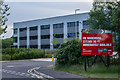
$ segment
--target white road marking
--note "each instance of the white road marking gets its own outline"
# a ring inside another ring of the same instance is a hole
[[[50,76],[43,73],[38,72],[35,70],[34,70],[36,73],[46,78],[54,78]]]
[[[10,73],[8,70],[7,73]]]
[[[35,76],[31,76],[33,78],[37,78]]]
[[[25,74],[25,73],[21,73],[20,76],[26,75]]]
[[[27,77],[31,75],[29,74],[24,75],[27,76]]]
[[[20,75],[21,73],[20,72],[16,72],[15,75]]]
[[[15,66],[8,66],[6,67],[11,67],[11,68]]]
[[[33,78],[37,78],[36,77],[32,75],[31,77],[31,74],[19,72],[8,70],[2,69],[3,72],[15,75],[28,77],[31,78],[29,77]]]
[[[33,68],[29,70],[28,69],[28,73],[30,73],[32,75],[37,77],[38,78],[43,79],[43,77],[36,74],[31,71],[35,71],[33,70],[38,69],[41,67],[36,67],[34,68]]]
[[[37,68],[33,68],[29,70],[28,69],[28,73],[29,73],[34,76],[36,76],[36,77],[44,80],[44,78],[54,78],[54,77],[47,75],[43,73],[41,73],[35,70],[37,70],[41,67],[35,67]],[[34,70],[34,74],[33,72]]]
[[[13,71],[9,70],[7,70],[11,73]]]
[[[16,74],[16,71],[12,71],[11,74]]]
[[[3,72],[7,72],[7,70],[3,70]]]

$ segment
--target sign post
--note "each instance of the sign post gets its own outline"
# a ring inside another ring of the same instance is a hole
[[[85,71],[87,71],[86,60],[86,55],[84,55],[84,67]]]

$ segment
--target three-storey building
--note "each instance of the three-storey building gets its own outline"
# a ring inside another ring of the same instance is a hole
[[[14,41],[13,45],[18,48],[30,48],[47,49],[51,49],[51,50],[58,47],[62,42],[63,44],[64,39],[68,37],[69,40],[74,38],[79,37],[80,40],[82,35],[81,30],[84,29],[88,28],[88,25],[86,21],[88,18],[88,13],[81,13],[79,14],[75,14],[71,15],[61,16],[54,17],[42,19],[33,20],[21,22],[18,22],[14,23]],[[53,46],[52,42],[54,34],[57,39],[57,46]]]

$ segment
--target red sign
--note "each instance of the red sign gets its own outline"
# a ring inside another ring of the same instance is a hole
[[[82,33],[82,55],[112,55],[113,50],[112,35],[113,34],[109,34],[103,33],[104,34],[98,33]]]

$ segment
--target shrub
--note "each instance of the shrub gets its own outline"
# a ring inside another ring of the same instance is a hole
[[[23,48],[17,49],[19,48],[12,48],[12,60],[16,60],[27,59],[40,58],[44,57],[44,53],[43,50],[30,48],[30,49]],[[11,55],[11,48],[5,48],[7,49],[3,49],[2,52],[3,56],[8,56]],[[6,60],[10,60],[8,59],[6,58]],[[3,57],[3,58],[4,58],[5,57]]]
[[[62,43],[59,47],[56,55],[57,61],[56,60],[56,65],[69,65],[78,64],[82,64],[83,57],[82,56],[82,45],[81,41],[77,39],[72,39],[74,40],[71,40],[65,43]]]
[[[8,54],[2,54],[2,58],[3,62],[5,60],[11,60],[11,56]]]

